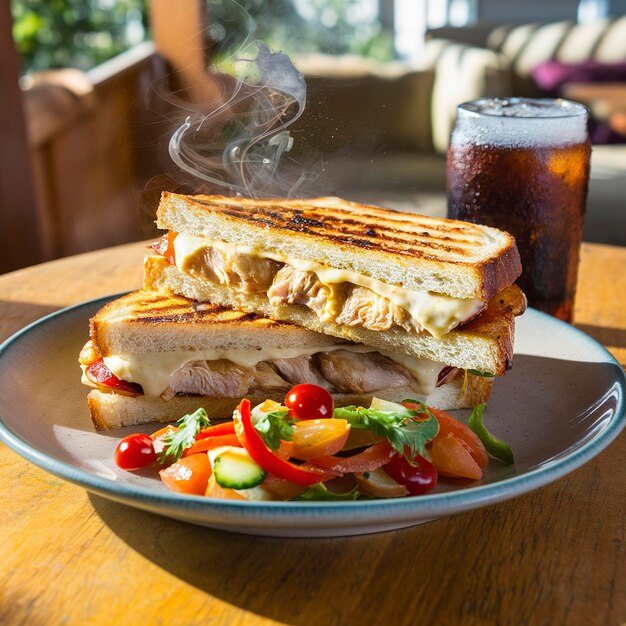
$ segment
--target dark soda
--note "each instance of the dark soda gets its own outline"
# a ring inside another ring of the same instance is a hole
[[[509,115],[505,117],[479,113],[474,118],[457,120],[448,155],[448,217],[493,226],[509,232],[516,238],[524,272],[517,282],[526,295],[530,305],[566,321],[572,320],[589,173],[590,144],[586,131],[586,109],[578,105],[585,113],[580,120],[555,116],[534,117]],[[488,116],[497,118],[488,120],[486,125],[481,122]],[[552,125],[544,131],[540,130],[544,124]]]

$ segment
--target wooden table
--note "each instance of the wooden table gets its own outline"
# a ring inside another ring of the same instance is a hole
[[[242,536],[188,525],[113,503],[51,476],[0,445],[0,463],[3,479],[0,555],[0,624],[48,625],[139,624],[189,625],[292,624],[297,626],[431,624],[626,625],[626,434],[622,434],[609,448],[589,464],[551,485],[504,503],[402,531],[352,538],[309,540],[287,540]],[[140,286],[142,245],[133,244],[36,266],[0,277],[0,340],[40,316],[65,305]],[[626,362],[626,248],[584,245],[576,311],[578,325],[609,348],[622,364]]]

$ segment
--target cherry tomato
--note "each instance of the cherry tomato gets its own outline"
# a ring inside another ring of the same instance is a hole
[[[384,467],[389,476],[399,483],[405,486],[411,495],[420,495],[429,491],[435,487],[437,483],[437,471],[433,465],[423,457],[418,455],[414,459],[415,466],[413,466],[402,456],[396,454]]]
[[[290,413],[300,420],[332,418],[334,407],[334,402],[330,393],[325,389],[317,385],[306,383],[295,385],[288,393],[285,398],[285,405],[290,409]]]
[[[115,456],[116,464],[121,468],[127,470],[134,470],[143,468],[155,462],[156,456],[152,440],[148,434],[134,434],[126,437],[120,441],[115,450]]]

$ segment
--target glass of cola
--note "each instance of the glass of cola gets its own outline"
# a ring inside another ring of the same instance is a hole
[[[497,227],[515,236],[524,272],[517,282],[527,296],[530,305],[566,321],[572,322],[573,309],[588,183],[591,145],[587,131],[588,110],[583,104],[559,99],[508,98],[504,99],[483,99],[462,104],[458,107],[456,122],[449,147],[447,171],[448,217]]]

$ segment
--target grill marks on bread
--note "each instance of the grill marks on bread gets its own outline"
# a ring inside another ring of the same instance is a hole
[[[155,349],[151,345],[161,344],[161,339],[171,342],[190,342],[189,349],[193,348],[199,339],[192,333],[202,333],[208,337],[220,337],[222,331],[228,333],[231,328],[235,328],[258,335],[268,329],[284,332],[294,327],[290,324],[262,317],[254,313],[235,310],[228,306],[222,306],[205,302],[196,302],[177,295],[160,293],[156,291],[140,290],[126,295],[107,304],[90,320],[90,338],[98,352],[102,356],[133,351],[136,344],[140,351]],[[205,329],[213,329],[212,333],[204,333]]]
[[[521,272],[521,264],[513,237],[502,231],[482,225],[432,218],[359,204],[333,197],[261,200],[207,195],[190,196],[163,192],[157,214],[158,228],[245,246],[290,258],[315,262],[327,267],[352,271],[381,281],[387,284],[464,299],[471,298],[487,301],[514,282]]]
[[[200,323],[204,325],[228,322],[237,323],[245,322],[259,325],[263,327],[282,324],[255,314],[234,310],[228,307],[204,302],[194,302],[182,297],[178,297],[173,295],[165,297],[162,293],[155,293],[147,291],[139,291],[126,295],[121,300],[106,306],[116,307],[118,317],[123,317],[128,323],[137,325],[168,324],[179,324]]]
[[[328,206],[319,206],[318,202],[303,200],[285,203],[269,200],[236,200],[219,196],[194,196],[193,200],[214,212],[248,223],[308,235],[327,241],[369,249],[377,249],[413,259],[425,258],[467,263],[467,254],[479,249],[484,243],[485,233],[474,224],[457,222],[449,220],[435,220],[431,218],[363,205],[355,205],[355,210]],[[448,255],[459,256],[456,260]]]

